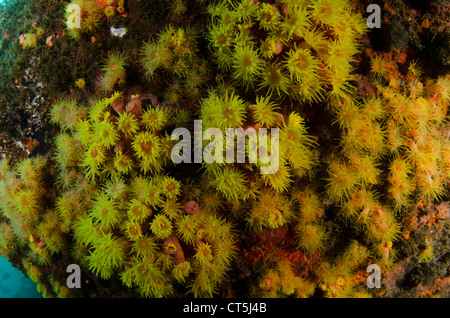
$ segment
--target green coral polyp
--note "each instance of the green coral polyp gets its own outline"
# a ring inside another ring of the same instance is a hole
[[[110,77],[115,78],[118,82],[126,80],[125,79],[126,71],[125,73],[126,60],[124,56],[120,53],[114,52],[109,55],[109,56],[104,62],[104,64],[101,70],[104,72],[104,76],[106,77]]]
[[[121,177],[114,177],[107,181],[106,180],[104,188],[104,192],[108,197],[108,198],[117,202],[122,202],[126,201],[128,193],[128,186]]]

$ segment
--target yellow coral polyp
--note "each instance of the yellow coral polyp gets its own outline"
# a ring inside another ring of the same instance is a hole
[[[307,223],[311,223],[321,217],[324,213],[324,209],[320,201],[319,197],[313,190],[309,189],[304,189],[304,190],[293,193],[299,205],[300,216],[302,220]]]
[[[191,271],[191,266],[190,262],[186,261],[175,265],[172,271],[172,274],[175,279],[183,284],[186,280]]]
[[[109,6],[105,8],[104,11],[105,16],[109,18],[115,15],[116,9],[113,7]]]
[[[344,101],[339,103],[339,106],[336,107],[336,116],[337,120],[336,121],[342,129],[358,129],[367,123],[364,118],[357,105],[355,105],[352,101],[348,101],[344,100]]]
[[[196,249],[196,254],[195,252],[194,258],[202,265],[206,265],[210,264],[213,258],[213,254],[211,245],[205,242],[200,242],[202,243],[199,243]]]
[[[441,100],[446,101],[450,101],[450,76],[446,75],[447,76],[440,76],[436,81],[435,88],[436,86],[436,92]]]
[[[275,92],[280,96],[287,93],[289,86],[289,81],[287,76],[280,63],[270,63],[265,66],[262,72],[261,78],[262,80],[260,86],[267,89],[268,94],[271,94]]]
[[[319,225],[313,224],[307,224],[305,225],[300,225],[297,231],[298,239],[298,244],[300,248],[309,253],[322,250],[325,246],[325,241],[327,238],[327,234],[325,230]]]
[[[156,132],[160,130],[167,124],[168,116],[166,112],[165,111],[158,108],[149,108],[143,112],[141,123],[149,130],[153,132]]]
[[[125,255],[124,246],[122,243],[122,239],[114,237],[111,232],[107,234],[102,233],[94,243],[92,252],[90,254],[87,258],[89,262],[89,268],[94,274],[98,275],[104,279],[109,279],[113,274],[114,269],[124,264],[125,259]]]
[[[122,114],[120,114],[117,123],[117,129],[125,134],[126,137],[130,137],[134,135],[138,130],[139,129],[139,125],[137,120],[133,114],[129,112],[125,112]]]
[[[93,135],[92,133],[93,142],[103,146],[109,148],[116,145],[120,138],[119,134],[114,124],[106,119],[99,122],[94,122],[92,125]]]
[[[316,77],[319,70],[319,60],[312,55],[310,50],[297,48],[295,49],[291,49],[288,53],[288,55],[285,63],[292,79],[294,79],[297,81],[308,81],[313,78]]]
[[[90,171],[87,175],[91,180],[100,173],[99,170],[100,166],[105,162],[106,158],[106,149],[103,145],[99,145],[94,143],[87,149],[84,155],[84,160],[82,164],[85,167]]]
[[[195,241],[197,237],[197,231],[199,224],[199,223],[198,219],[192,216],[188,215],[183,215],[177,223],[177,229],[176,231],[179,237],[185,242],[189,244],[194,244]]]
[[[374,158],[370,156],[365,156],[353,155],[350,159],[352,164],[357,172],[358,179],[360,180],[361,184],[366,185],[376,184],[380,182],[379,175],[381,171],[378,167],[378,165]]]
[[[386,78],[388,77],[389,68],[388,63],[382,56],[375,56],[370,59],[371,66],[371,71],[374,75]]]
[[[433,259],[434,255],[434,251],[433,247],[431,243],[431,240],[427,238],[425,241],[425,243],[426,247],[419,252],[418,258],[419,262],[423,262],[428,263]]]
[[[245,46],[238,48],[234,54],[233,59],[234,77],[240,81],[247,86],[253,86],[255,77],[261,73],[262,69],[262,65],[263,61],[259,57],[258,52],[251,46]]]
[[[128,218],[132,221],[138,222],[142,222],[147,218],[152,215],[152,210],[140,201],[135,199],[132,199],[128,202],[127,211]]]
[[[76,80],[75,84],[78,88],[82,89],[85,88],[86,82],[83,78],[80,78]]]
[[[441,198],[444,193],[444,189],[443,182],[440,176],[437,172],[432,174],[428,171],[424,171],[422,172],[418,172],[415,178],[420,192],[422,196],[428,199],[437,199]]]
[[[92,208],[90,213],[93,219],[103,227],[107,228],[111,228],[118,224],[119,220],[120,214],[117,204],[114,200],[109,199],[106,194],[102,193],[98,193],[96,197]]]
[[[343,201],[348,198],[351,193],[355,190],[358,184],[358,180],[356,172],[351,168],[347,164],[338,162],[332,162],[329,168],[329,178],[327,178],[327,193],[330,198],[334,200]]]
[[[39,198],[38,194],[35,190],[31,189],[27,189],[19,192],[17,196],[15,197],[14,202],[18,210],[22,215],[25,218],[33,222],[36,221],[37,216],[39,211],[38,212],[39,206]]]
[[[120,150],[118,150],[113,160],[113,164],[115,169],[120,173],[122,174],[126,174],[133,170],[134,165],[134,162],[130,156],[126,155]]]
[[[173,226],[169,219],[164,215],[160,214],[156,215],[151,223],[150,227],[155,237],[162,240],[168,238],[172,233]]]
[[[143,236],[134,240],[131,248],[132,252],[135,252],[138,257],[154,257],[159,249],[159,247],[155,241],[154,238],[147,236]]]
[[[276,124],[279,119],[281,115],[277,112],[274,111],[280,108],[274,103],[270,101],[271,97],[270,95],[268,96],[258,96],[254,105],[253,106],[253,112],[254,112],[253,116],[256,122],[263,127],[270,128]]]
[[[212,184],[215,188],[223,194],[226,198],[233,199],[237,199],[242,196],[242,195],[245,190],[245,183],[244,174],[239,170],[235,168],[226,166],[224,169],[218,169],[214,171],[214,176],[215,178]]]
[[[163,181],[162,188],[162,192],[167,198],[171,199],[175,199],[180,193],[180,184],[178,181],[171,177],[165,177]]]
[[[333,25],[338,22],[340,17],[338,13],[344,12],[348,4],[347,4],[345,0],[331,1],[333,0],[318,0],[311,4],[312,10],[311,16],[319,22],[323,24]]]
[[[386,207],[378,206],[373,209],[372,221],[367,230],[367,235],[370,240],[375,241],[382,241],[386,242],[390,241],[394,241],[397,239],[399,232],[399,227],[391,211],[389,211]]]
[[[254,203],[247,220],[250,226],[258,231],[266,227],[274,229],[282,226],[290,220],[292,216],[291,204],[287,198],[280,194],[272,190],[267,190],[260,193],[258,197],[258,201]]]
[[[132,143],[132,147],[136,154],[140,158],[154,159],[159,154],[161,146],[159,139],[153,134],[149,132],[139,132],[134,138]]]
[[[262,175],[262,179],[265,185],[271,187],[279,192],[283,192],[287,190],[292,182],[292,177],[291,170],[286,162],[282,162],[279,166],[277,171],[270,174],[266,174]]]

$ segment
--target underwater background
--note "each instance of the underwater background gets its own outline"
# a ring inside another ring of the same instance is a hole
[[[33,282],[28,278],[18,269],[12,266],[12,264],[7,260],[3,258],[0,258],[0,298],[39,298],[43,296],[37,292],[36,287],[36,283]]]
[[[379,298],[450,297],[450,279],[450,130],[448,107],[450,100],[450,5],[447,1],[381,0],[376,3],[364,0],[113,0],[0,0],[0,264],[12,264],[17,272],[0,268],[0,297],[162,297]],[[227,129],[259,132],[258,152],[244,139],[244,148],[226,138]],[[244,163],[221,160],[231,152],[246,159]],[[274,170],[260,157],[263,152],[279,163]],[[68,284],[69,274],[80,288]],[[270,141],[260,143],[264,131]]]

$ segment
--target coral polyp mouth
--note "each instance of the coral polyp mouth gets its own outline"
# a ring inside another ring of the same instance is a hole
[[[177,252],[177,248],[175,244],[171,243],[166,243],[168,244],[165,244],[163,248],[165,252],[171,255],[176,253]]]

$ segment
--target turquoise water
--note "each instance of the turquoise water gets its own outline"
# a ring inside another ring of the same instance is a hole
[[[36,291],[36,284],[28,278],[18,269],[12,266],[10,262],[4,258],[0,257],[0,298],[42,298],[42,294]],[[8,0],[0,0],[0,6],[4,6]]]
[[[36,284],[28,278],[19,270],[11,265],[9,261],[1,257],[0,258],[0,298],[41,298],[42,296],[36,289]]]

